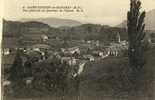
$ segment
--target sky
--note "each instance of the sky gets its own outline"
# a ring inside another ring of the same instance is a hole
[[[126,19],[126,14],[129,9],[130,0],[3,0],[3,17],[8,20],[18,20],[24,18],[45,18],[54,17],[58,18],[71,19],[79,21],[85,23],[87,23],[104,24],[113,26],[118,24],[122,22],[122,21]],[[83,12],[70,12],[66,13],[62,12],[55,12],[57,13],[51,12],[23,12],[22,9],[23,6],[33,6],[31,5],[38,6],[80,6],[83,10]],[[142,10],[148,11],[154,9],[155,9],[155,0],[141,0],[142,4]]]

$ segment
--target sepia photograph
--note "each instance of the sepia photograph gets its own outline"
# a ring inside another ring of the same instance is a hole
[[[1,53],[1,100],[155,100],[155,0],[86,0],[10,0],[3,0],[2,28]]]

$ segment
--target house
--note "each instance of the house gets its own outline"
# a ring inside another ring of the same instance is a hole
[[[111,47],[108,49],[110,54],[108,55],[113,56],[118,56],[119,49],[118,49],[115,47]]]
[[[80,49],[77,47],[74,47],[70,48],[66,48],[68,49],[62,48],[61,47],[61,51],[63,54],[67,54],[71,55],[76,54],[74,53],[80,54]]]
[[[5,48],[2,50],[2,54],[5,55],[9,55],[11,53],[9,48]]]
[[[29,48],[42,50],[49,49],[50,49],[50,46],[46,44],[36,44],[29,47]]]
[[[92,54],[96,56],[102,57],[103,56],[103,52],[98,50],[99,51],[93,51]]]
[[[63,54],[66,50],[67,49],[61,48],[61,52],[63,52]]]
[[[92,62],[93,61],[95,61],[95,58],[91,55],[83,55],[83,58]]]
[[[26,84],[26,85],[30,85],[32,82],[34,78],[35,77],[28,77],[24,79],[24,80]]]
[[[92,40],[91,42],[91,46],[92,45],[96,47],[99,47],[100,45],[100,44],[99,40],[94,41],[96,40]]]
[[[69,48],[68,51],[72,54],[76,53],[80,54],[80,49],[77,47],[72,47],[74,48]]]
[[[90,42],[92,41],[87,41],[88,44],[92,43]]]
[[[124,41],[120,41],[120,44],[123,46],[128,46],[128,43],[125,39]]]
[[[10,86],[11,85],[11,81],[7,80],[3,80],[2,82],[2,86],[5,87],[6,86]]]
[[[101,58],[105,58],[109,56],[110,54],[110,50],[108,49],[104,49],[103,52],[103,56],[101,56]]]
[[[109,51],[111,56],[120,56],[125,52],[128,50],[128,43],[125,39],[124,41],[120,41],[119,43],[111,43],[109,47],[108,46],[108,51]]]
[[[48,36],[43,34],[42,36],[41,34],[41,38],[43,42],[45,42],[49,39]]]
[[[35,51],[39,51],[40,53],[40,48],[34,48],[31,50]]]
[[[72,57],[61,57],[61,63],[66,63],[70,66],[73,66],[77,64],[76,59]]]

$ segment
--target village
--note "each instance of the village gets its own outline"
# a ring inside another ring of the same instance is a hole
[[[121,35],[117,34],[117,40],[116,42],[112,42],[108,45],[104,45],[104,44],[97,40],[87,40],[89,41],[81,40],[72,40],[65,42],[62,40],[56,38],[55,40],[60,41],[62,46],[57,46],[59,45],[55,44],[57,48],[52,48],[51,43],[53,44],[55,43],[50,42],[54,40],[53,39],[49,39],[49,37],[45,35],[41,35],[40,37],[41,41],[39,44],[38,40],[35,44],[35,42],[31,45],[27,44],[29,45],[23,46],[23,45],[18,48],[3,48],[3,53],[2,51],[3,56],[3,60],[2,62],[5,69],[9,68],[13,65],[17,51],[22,51],[22,57],[21,55],[22,60],[22,64],[23,66],[29,61],[32,63],[40,63],[46,61],[50,61],[57,59],[61,62],[58,63],[64,64],[64,63],[72,67],[77,66],[76,70],[78,71],[74,72],[73,77],[77,76],[75,75],[79,75],[83,72],[85,65],[85,64],[90,62],[92,63],[96,61],[103,60],[108,57],[110,56],[119,57],[123,56],[127,56],[128,44],[127,40],[121,41],[120,36]],[[5,75],[4,79],[7,83],[7,75]],[[32,76],[30,76],[25,79],[33,79]],[[24,41],[26,43],[25,44],[30,41]],[[5,82],[4,80],[4,84],[5,86]]]
[[[41,56],[40,57],[38,60],[39,61],[47,59],[54,55],[55,55],[61,59],[63,61],[67,61],[67,62],[71,67],[72,65],[72,64],[68,62],[74,62],[73,65],[79,60],[84,60],[92,62],[98,59],[103,59],[109,56],[123,56],[123,54],[128,48],[128,43],[126,40],[122,41],[121,42],[120,37],[118,33],[118,39],[116,42],[112,42],[108,45],[104,45],[104,43],[100,43],[100,41],[96,40],[87,40],[89,41],[81,40],[75,40],[67,41],[71,46],[66,47],[63,45],[66,45],[63,40],[57,40],[59,41],[63,41],[62,46],[63,47],[57,48],[52,48],[50,42],[52,42],[46,35],[42,35],[41,38],[42,38],[42,42],[40,43],[35,43],[31,45],[28,44],[28,46],[22,46],[18,48],[17,47],[15,48],[3,48],[2,52],[3,56],[7,56],[15,54],[16,50],[18,49],[23,51],[25,55],[26,54],[29,55],[35,53]],[[28,41],[23,41],[26,42],[30,42]]]

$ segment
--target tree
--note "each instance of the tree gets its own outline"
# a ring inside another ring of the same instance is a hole
[[[25,68],[24,73],[25,74],[24,77],[31,77],[32,75],[32,63],[28,58],[27,60],[24,64],[24,70]]]
[[[128,19],[127,23],[128,29],[129,47],[129,59],[130,67],[134,70],[138,70],[142,68],[144,64],[144,45],[143,47],[144,40],[143,42],[145,35],[144,30],[145,26],[144,21],[145,15],[145,11],[141,12],[140,11],[141,7],[141,3],[140,0],[131,0],[130,9],[130,10],[127,15],[127,21]]]
[[[21,54],[22,52],[19,50],[18,49],[15,57],[15,59],[12,66],[10,70],[10,77],[9,77],[11,81],[18,81],[22,80],[23,76],[23,68]]]

